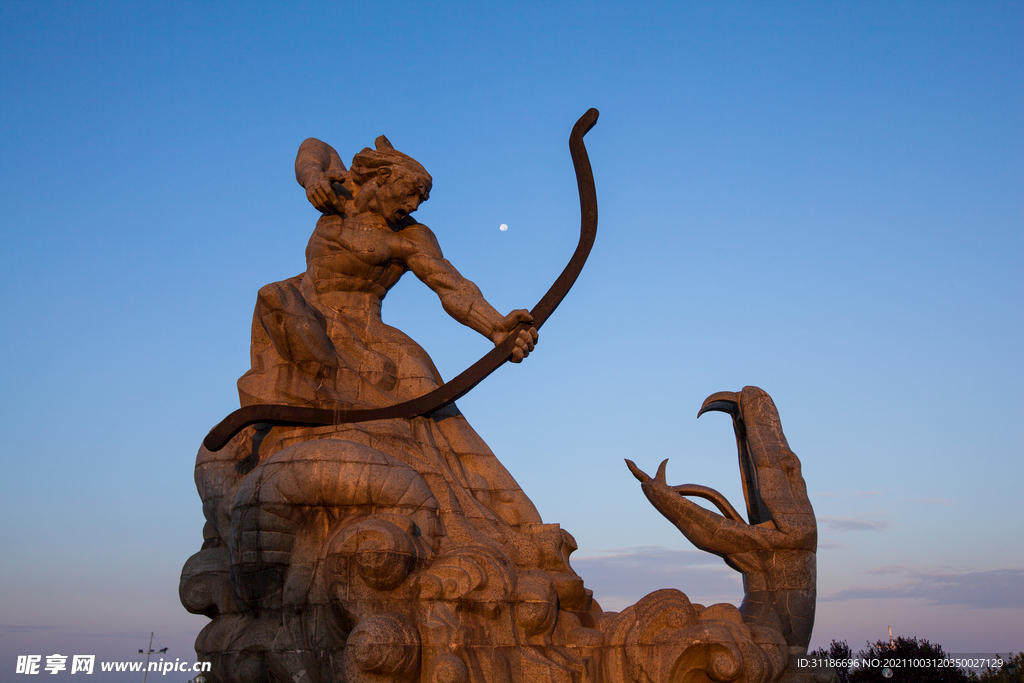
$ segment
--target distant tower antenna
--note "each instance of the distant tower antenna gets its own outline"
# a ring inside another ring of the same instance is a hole
[[[151,634],[148,649],[144,651],[140,649],[139,654],[146,654],[146,660],[143,683],[146,683],[146,679],[148,674],[148,668],[151,654],[158,652],[162,654],[167,652],[168,648],[166,647],[159,650],[153,650],[152,646],[153,642],[154,634],[152,631]]]

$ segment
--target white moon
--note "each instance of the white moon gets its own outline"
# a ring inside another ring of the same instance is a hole
[[[499,227],[500,230],[503,231],[503,232],[508,230],[508,225],[503,223]]]

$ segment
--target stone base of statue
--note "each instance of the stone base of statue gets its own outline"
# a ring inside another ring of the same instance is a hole
[[[200,658],[213,662],[212,680],[234,683],[272,681],[422,681],[426,682],[629,681],[701,680],[767,682],[780,679],[794,650],[784,636],[798,620],[813,620],[813,589],[802,610],[784,625],[770,604],[767,619],[753,619],[732,604],[698,605],[676,590],[657,591],[620,613],[603,612],[568,561],[575,544],[571,535],[556,524],[543,524],[527,497],[459,414],[323,428],[275,428],[263,440],[259,465],[244,475],[236,465],[248,456],[253,429],[245,430],[216,454],[201,448],[195,475],[207,519],[203,549],[186,562],[181,581],[181,601],[190,611],[212,617],[195,644]],[[813,554],[797,559],[797,590],[806,590],[814,571]],[[655,480],[648,481],[661,492],[688,501]]]
[[[186,609],[212,619],[195,642],[200,659],[213,663],[209,680],[224,683],[344,683],[397,681],[430,683],[625,682],[704,681],[766,683],[799,676],[791,661],[807,651],[814,616],[816,527],[796,456],[789,450],[771,397],[756,387],[710,397],[702,410],[729,411],[736,427],[749,524],[717,492],[702,486],[667,486],[664,463],[653,479],[628,462],[649,500],[695,544],[744,574],[743,605],[694,605],[680,590],[658,590],[620,613],[603,611],[569,563],[575,539],[556,524],[545,524],[527,496],[450,400],[422,415],[366,419],[366,412],[404,405],[445,387],[425,351],[379,317],[382,298],[407,269],[437,292],[446,311],[499,344],[500,353],[519,361],[533,350],[539,324],[558,302],[502,316],[442,256],[432,232],[408,216],[429,193],[430,175],[381,137],[376,150],[364,149],[347,170],[331,147],[311,138],[301,146],[295,170],[312,203],[323,212],[307,250],[307,272],[261,289],[254,314],[250,370],[238,382],[247,427],[199,451],[194,475],[206,519],[202,548],[183,567],[179,594]],[[706,497],[722,514],[694,504],[687,496]]]

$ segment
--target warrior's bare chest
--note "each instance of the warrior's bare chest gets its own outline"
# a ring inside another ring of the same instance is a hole
[[[403,246],[404,241],[400,235],[385,226],[369,225],[352,220],[332,224],[322,235],[324,239],[320,246],[323,251],[319,256],[338,256],[345,255],[349,260],[354,259],[369,267],[379,267],[387,265],[396,259],[402,259],[406,250]]]

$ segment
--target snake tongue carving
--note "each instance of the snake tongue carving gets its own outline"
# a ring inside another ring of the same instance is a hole
[[[721,493],[711,488],[692,484],[668,486],[665,474],[667,460],[662,463],[653,479],[629,460],[625,461],[651,503],[698,548],[721,556],[729,566],[743,574],[745,596],[740,609],[745,621],[768,625],[782,632],[793,654],[805,654],[810,639],[815,605],[817,528],[801,471],[800,461],[789,447],[772,397],[760,388],[749,386],[738,392],[720,392],[706,398],[697,416],[713,410],[732,415],[749,522],[744,520]],[[722,512],[717,514],[688,500],[687,496],[706,498]]]

